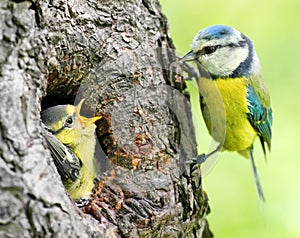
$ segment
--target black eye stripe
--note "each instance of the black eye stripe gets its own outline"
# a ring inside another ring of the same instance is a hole
[[[72,128],[73,126],[74,119],[76,115],[75,113],[71,116],[66,117],[66,118],[62,127],[55,131],[50,129],[51,128],[45,127],[46,130],[50,132],[54,135],[55,135],[59,133],[66,128]]]
[[[226,45],[232,48],[243,47],[248,43],[245,41],[239,41],[239,42],[235,44],[233,43]]]
[[[201,49],[199,52],[200,55],[208,55],[213,53],[218,49],[226,47],[232,48],[236,48],[245,46],[248,43],[245,41],[240,41],[236,43],[225,44],[227,45],[221,45],[207,46]]]
[[[218,45],[214,45],[216,46],[209,46],[205,47],[201,50],[202,52],[202,54],[207,55],[214,53],[219,47],[220,49],[220,46]]]
[[[220,45],[215,45],[213,46],[207,46],[202,48],[198,53],[200,55],[209,55],[213,53],[218,49],[225,46]]]
[[[54,131],[49,128],[45,128],[54,135],[55,135],[61,132],[64,128],[64,126],[55,131]]]

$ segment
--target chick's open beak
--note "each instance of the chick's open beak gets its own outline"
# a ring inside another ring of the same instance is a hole
[[[76,112],[76,117],[77,117],[79,121],[82,126],[87,126],[88,123],[93,123],[102,118],[102,116],[96,116],[91,118],[87,118],[83,116],[80,115],[81,108],[85,99],[82,99],[78,104],[76,107],[75,114]]]

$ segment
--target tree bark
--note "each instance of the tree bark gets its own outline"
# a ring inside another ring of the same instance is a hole
[[[176,58],[172,41],[168,35],[167,21],[156,0],[129,0],[119,1],[75,0],[71,1],[51,0],[13,1],[5,0],[0,2],[0,98],[0,159],[0,237],[212,237],[205,218],[209,210],[206,194],[202,191],[199,169],[192,174],[186,161],[196,156],[196,146],[189,102],[182,92],[185,86],[181,76],[174,73],[171,64]],[[90,203],[79,209],[67,196],[43,138],[43,129],[40,117],[40,110],[53,105],[76,102],[85,97],[86,113],[95,112],[104,116],[97,125],[98,146],[97,153],[101,170]]]

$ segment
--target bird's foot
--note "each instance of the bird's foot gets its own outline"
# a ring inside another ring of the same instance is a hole
[[[207,155],[203,153],[203,154],[198,155],[195,159],[195,166],[196,164],[200,165],[205,162],[208,156],[205,156]]]
[[[190,170],[192,174],[198,167],[199,166],[206,161],[207,157],[206,154],[202,154],[198,155],[198,156],[191,159],[186,162],[186,163],[190,164]]]

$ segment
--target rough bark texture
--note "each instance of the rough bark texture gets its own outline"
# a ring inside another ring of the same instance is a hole
[[[0,237],[211,237],[205,218],[208,211],[207,199],[201,188],[198,172],[191,174],[185,161],[197,155],[189,103],[181,93],[184,86],[180,78],[170,71],[170,63],[175,60],[174,47],[167,33],[167,21],[157,1],[153,0],[108,0],[104,1],[88,0],[75,0],[71,1],[51,0],[14,1],[4,0],[0,2],[0,131]],[[95,110],[104,117],[98,124],[98,139],[102,149],[97,151],[101,172],[91,202],[79,210],[66,194],[55,167],[43,140],[43,132],[40,117],[40,110],[56,104],[73,103],[82,97],[86,99],[87,112]]]

